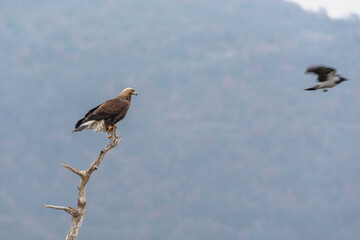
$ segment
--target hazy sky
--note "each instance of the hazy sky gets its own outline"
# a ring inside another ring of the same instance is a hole
[[[340,1],[336,0],[286,0],[288,1],[295,2],[302,6],[303,8],[308,9],[314,10],[316,11],[322,8],[326,9],[327,12],[329,16],[335,18],[339,18],[344,17],[350,14],[356,13],[359,17],[360,15],[360,1],[356,0],[344,0]]]

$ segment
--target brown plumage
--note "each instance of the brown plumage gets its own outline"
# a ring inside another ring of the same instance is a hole
[[[81,119],[76,123],[74,132],[81,131],[85,129],[94,129],[95,132],[102,131],[110,131],[114,127],[116,123],[123,119],[125,117],[130,105],[132,95],[137,95],[136,91],[131,88],[126,88],[116,97],[112,99],[108,100],[103,103],[92,109],[86,114],[84,118]]]

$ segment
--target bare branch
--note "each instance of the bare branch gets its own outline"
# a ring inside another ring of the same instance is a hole
[[[77,188],[78,188],[77,208],[75,209],[71,207],[56,206],[52,205],[41,205],[45,207],[58,210],[63,210],[72,215],[71,225],[67,234],[66,240],[75,240],[77,237],[85,215],[86,202],[85,187],[90,178],[92,173],[96,170],[101,163],[106,153],[113,148],[118,145],[121,140],[121,135],[118,137],[116,134],[116,126],[110,130],[110,137],[109,135],[110,140],[109,144],[103,148],[100,152],[98,157],[94,161],[87,170],[80,171],[80,170],[71,167],[63,163],[62,166],[81,177],[80,180]]]
[[[58,210],[63,210],[68,213],[74,217],[76,217],[78,215],[77,210],[71,207],[58,206],[52,205],[41,205],[44,207],[53,209]]]
[[[73,168],[64,163],[62,163],[62,166],[69,170],[70,171],[76,174],[81,177],[83,177],[84,173],[81,171],[75,168]]]
[[[106,153],[113,148],[118,145],[121,140],[122,136],[121,134],[119,137],[116,134],[116,127],[114,127],[110,132],[111,141],[110,141],[108,145],[103,148],[100,152],[98,158],[92,163],[87,171],[87,172],[91,174],[93,171],[97,170],[98,167],[101,163]]]

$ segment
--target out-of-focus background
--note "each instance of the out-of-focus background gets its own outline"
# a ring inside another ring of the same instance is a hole
[[[41,204],[76,206],[78,177],[61,167],[61,162],[85,170],[108,142],[106,134],[89,132],[71,133],[75,124],[90,108],[117,95],[124,87],[134,87],[139,94],[133,100],[127,116],[117,127],[124,137],[119,146],[108,153],[98,171],[94,173],[87,187],[87,213],[78,239],[181,240],[213,239],[278,240],[351,240],[360,238],[360,150],[359,146],[360,130],[360,21],[356,13],[340,19],[331,18],[325,11],[308,11],[292,2],[277,0],[154,0],[150,1],[100,0],[89,1],[19,0],[0,1],[0,236],[2,240],[29,239],[64,239],[70,223],[70,214],[43,208]],[[351,80],[337,86],[326,93],[302,91],[315,84],[315,76],[303,75],[309,64],[325,64],[337,68],[339,73]]]

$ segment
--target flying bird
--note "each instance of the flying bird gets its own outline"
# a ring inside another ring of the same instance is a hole
[[[115,124],[121,120],[125,117],[130,105],[132,95],[137,95],[137,93],[134,89],[130,88],[125,88],[117,97],[108,100],[103,103],[92,109],[86,114],[84,118],[81,119],[76,123],[74,132],[81,131],[85,129],[94,129],[95,132],[103,131],[105,132],[107,131],[110,135],[110,131],[114,128],[116,128]]]
[[[306,90],[312,90],[323,89],[324,92],[328,92],[327,88],[331,88],[344,81],[346,81],[349,79],[344,78],[339,75],[336,74],[336,69],[330,67],[324,66],[311,66],[309,67],[308,67],[305,73],[313,73],[317,75],[318,75],[318,79],[317,79],[319,83],[313,87],[305,89]]]

